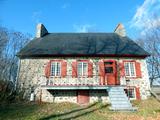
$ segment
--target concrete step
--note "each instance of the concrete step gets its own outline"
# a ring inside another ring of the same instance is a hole
[[[122,89],[111,89],[109,91],[113,92],[116,91],[114,92],[121,91],[125,91]]]
[[[130,105],[124,105],[126,106],[121,105],[117,106],[118,105],[111,105],[111,107],[116,108],[132,108],[132,106]]]
[[[125,103],[126,102],[120,103],[116,103],[112,102],[112,105],[121,106],[132,106],[132,104],[127,102]]]
[[[109,94],[122,94],[120,95],[124,94],[124,92],[120,92],[119,91],[115,92],[109,92]]]
[[[126,93],[125,93],[123,88],[121,87],[111,87],[108,92],[109,97],[111,104],[111,109],[114,110],[134,110],[131,103],[130,102],[130,101],[127,96]]]
[[[137,111],[138,108],[134,107],[128,108],[129,107],[125,108],[121,108],[113,107],[108,108],[113,111],[126,111],[126,112],[130,111],[134,112],[132,111]]]
[[[127,101],[116,101],[114,100],[113,102],[113,99],[111,103],[114,104],[132,104],[130,102],[126,100]]]
[[[114,98],[129,98],[125,95],[119,95],[109,94],[109,97]]]
[[[118,97],[116,96],[125,97],[126,96],[125,93],[121,94],[113,94],[109,93],[108,95]]]
[[[110,106],[120,108],[132,107],[132,105],[130,104],[113,104]]]
[[[120,97],[116,98],[114,97],[110,97],[110,100],[113,101],[119,101],[128,100],[128,97]]]

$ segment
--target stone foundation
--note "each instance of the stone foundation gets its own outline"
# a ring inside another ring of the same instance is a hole
[[[108,103],[109,102],[108,93],[106,90],[94,90],[89,92],[90,98],[90,103],[99,102]]]
[[[42,95],[42,101],[45,102],[53,102],[57,103],[64,102],[68,102],[77,103],[77,91],[75,90],[53,90],[47,91],[49,90],[43,90]],[[109,102],[108,93],[107,94],[106,90],[90,90],[89,93],[89,103],[100,102],[106,103]]]

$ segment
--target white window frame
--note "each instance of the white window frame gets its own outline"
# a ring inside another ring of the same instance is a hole
[[[52,77],[60,77],[61,75],[61,68],[62,70],[61,66],[61,62],[51,62],[51,70],[50,73]],[[55,70],[53,71],[52,69],[53,69],[52,65],[55,64],[56,64]],[[57,67],[58,63],[60,66],[59,72],[56,71],[58,70]],[[52,71],[54,72],[52,74]],[[54,73],[54,76],[53,74]],[[58,75],[58,73],[59,73],[59,74]]]
[[[78,62],[77,67],[78,78],[79,77],[87,77],[88,75],[88,62]],[[79,64],[81,64],[81,74],[79,74],[80,70],[79,72]],[[86,69],[87,71],[85,73],[84,69],[84,65],[85,63],[87,68]]]
[[[135,62],[124,62],[124,66],[125,74],[126,77],[136,77],[136,71],[135,66]],[[126,66],[127,63],[128,65],[128,71],[129,75],[127,75],[126,69],[125,65]],[[132,67],[131,69],[131,64],[133,64],[133,71],[132,69],[131,71]],[[132,75],[132,71],[134,72],[134,75]]]
[[[130,100],[136,100],[136,88],[132,87],[130,88],[126,88],[127,92],[127,95]],[[129,89],[133,89],[133,91],[134,97],[132,98],[131,99],[128,95],[128,90],[131,90]]]

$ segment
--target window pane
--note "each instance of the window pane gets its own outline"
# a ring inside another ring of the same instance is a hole
[[[105,73],[113,73],[113,67],[105,67]]]
[[[129,89],[125,89],[125,92],[129,98],[135,98],[135,89],[133,88],[127,88]]]
[[[112,62],[106,62],[103,64],[108,65],[112,65],[114,63]]]
[[[60,73],[61,70],[61,67],[60,62],[52,62],[51,65],[51,76],[60,76],[61,71]]]
[[[130,76],[129,72],[130,74],[129,69],[129,63],[125,63],[124,65],[125,69],[125,74],[126,76]]]
[[[82,76],[82,62],[79,62],[78,65],[78,75],[81,76]]]
[[[56,76],[60,76],[60,63],[57,62],[57,67]]]
[[[88,64],[84,62],[79,62],[78,65],[78,74],[79,76],[83,76],[88,75]]]
[[[88,72],[88,68],[87,63],[83,63],[83,77],[85,74],[86,76]]]
[[[52,63],[51,66],[51,75],[54,76],[55,76],[55,63]]]
[[[131,76],[135,76],[135,69],[133,61],[132,63],[131,61],[130,66]]]
[[[135,98],[134,89],[128,89],[128,94],[129,98]]]

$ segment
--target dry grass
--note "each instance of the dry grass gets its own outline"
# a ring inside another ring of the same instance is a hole
[[[41,104],[41,105],[34,103],[22,103],[18,104],[2,105],[0,107],[0,119],[11,120],[9,119],[16,120],[38,120],[36,119],[43,120],[56,120],[60,119],[64,120],[68,120],[72,119],[77,120],[160,120],[160,104],[156,99],[152,98],[150,98],[150,99],[142,101],[134,101],[133,104],[139,108],[137,112],[115,112],[109,111],[108,106],[110,105],[106,104],[98,103],[92,104],[88,106],[80,106],[76,104],[67,103],[55,104],[56,103],[48,104]]]

